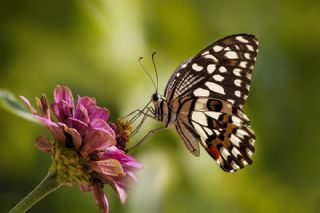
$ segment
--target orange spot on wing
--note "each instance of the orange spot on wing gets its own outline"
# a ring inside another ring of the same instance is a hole
[[[220,154],[217,148],[213,145],[209,147],[209,154],[215,159],[213,160],[217,160],[220,156]]]

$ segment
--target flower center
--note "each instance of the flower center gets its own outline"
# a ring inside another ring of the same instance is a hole
[[[52,169],[57,170],[58,177],[58,181],[62,183],[68,183],[66,184],[77,183],[91,183],[91,175],[92,171],[88,165],[89,160],[79,156],[79,155],[74,149],[65,147],[58,142],[53,143],[53,155],[52,153],[53,162]]]

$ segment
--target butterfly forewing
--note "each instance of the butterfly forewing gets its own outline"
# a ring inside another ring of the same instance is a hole
[[[174,99],[183,97],[187,95],[192,95],[196,97],[213,97],[227,101],[241,108],[242,108],[248,96],[248,92],[250,88],[251,75],[257,55],[258,47],[258,43],[255,37],[251,35],[241,34],[224,38],[207,47],[197,55],[183,63],[178,67],[171,78],[165,91],[165,95],[169,102]]]

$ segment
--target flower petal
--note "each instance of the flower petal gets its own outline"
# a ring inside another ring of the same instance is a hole
[[[114,137],[115,137],[115,133],[113,129],[103,120],[99,118],[95,119],[93,119],[90,124],[91,127],[97,129],[103,129],[108,132]]]
[[[143,165],[135,160],[134,158],[128,155],[123,151],[118,149],[114,149],[116,150],[110,150],[107,152],[105,152],[99,155],[100,159],[105,159],[112,158],[116,159],[124,166],[136,168],[143,168]]]
[[[90,107],[88,111],[89,111],[90,120],[97,119],[103,119],[101,120],[107,121],[109,117],[109,112],[106,108],[102,108],[97,106],[92,106],[94,107]]]
[[[80,133],[80,135],[84,137],[86,133],[88,128],[89,128],[87,124],[86,124],[81,121],[74,118],[68,118],[65,122],[67,126],[75,129]]]
[[[97,161],[92,161],[90,164],[92,169],[96,172],[102,175],[107,176],[122,176],[125,174],[119,161],[118,161],[114,159],[107,159],[109,160]]]
[[[36,115],[33,116],[38,120],[43,123],[43,125],[47,127],[53,136],[56,140],[64,144],[66,139],[64,133],[63,128],[62,128],[56,123],[46,118]]]
[[[81,150],[81,154],[84,156],[86,156],[92,152],[102,150],[115,145],[116,143],[115,138],[109,133],[101,130],[93,129],[89,129],[87,132],[83,141],[84,144]]]
[[[70,117],[73,117],[73,106],[68,103],[67,102],[62,100],[63,101],[61,101],[57,103],[53,103],[51,106],[53,110],[59,121],[63,122]]]
[[[52,151],[52,145],[51,141],[46,137],[40,136],[36,138],[36,145],[41,151],[49,153]]]
[[[74,146],[77,149],[75,150],[79,150],[82,143],[82,138],[80,134],[76,129],[72,128],[65,127],[64,130],[66,133],[70,134],[72,138],[72,142]]]
[[[87,124],[88,124],[90,120],[89,117],[87,109],[82,105],[78,105],[77,112],[77,114],[75,118]]]
[[[41,116],[42,116],[51,120],[52,120],[51,117],[49,108],[47,100],[45,96],[43,94],[40,99],[37,96],[36,99],[36,103],[39,109]]]
[[[74,107],[74,103],[72,93],[70,89],[66,86],[62,86],[58,85],[55,88],[54,93],[54,97],[55,103],[60,103],[58,102],[64,101],[68,104],[73,108]]]
[[[95,184],[93,186],[93,192],[96,202],[100,209],[103,213],[108,213],[109,208],[108,203],[108,201],[104,192],[101,186],[100,188],[100,185],[96,184]]]
[[[117,183],[114,183],[115,187],[116,190],[122,204],[124,204],[126,200],[127,196],[127,193],[124,188],[120,187]]]
[[[84,107],[88,112],[90,107],[96,106],[96,100],[94,98],[86,97],[88,96],[82,97],[78,96],[78,100],[75,114],[75,118],[79,119],[79,118],[81,115],[81,107]]]
[[[27,98],[23,96],[19,96],[28,107],[32,113],[33,114],[37,114],[37,112],[33,106],[32,106],[30,102]]]
[[[128,171],[130,170],[126,171],[126,175],[130,177],[131,177],[134,182],[138,182],[138,178],[135,172],[133,171]]]

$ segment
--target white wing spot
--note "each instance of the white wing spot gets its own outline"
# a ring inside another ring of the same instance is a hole
[[[235,45],[236,49],[239,50],[240,49],[238,45]]]
[[[207,109],[207,99],[198,99],[195,104],[195,106],[194,110],[197,110],[202,111],[203,109]]]
[[[249,53],[245,53],[244,56],[245,58],[250,59],[250,54]]]
[[[250,141],[249,139],[249,144],[252,146],[254,146],[255,142],[254,138],[253,140],[252,138]]]
[[[180,73],[177,73],[176,76],[179,77],[180,75]]]
[[[203,112],[210,117],[215,119],[218,120],[219,116],[223,113],[219,112],[211,111],[205,111],[207,112]]]
[[[237,158],[238,156],[242,156],[238,149],[234,147],[233,147],[231,151],[233,155]]]
[[[246,88],[249,92],[250,88],[250,85],[248,84],[247,83]]]
[[[243,97],[246,101],[248,97],[249,96],[245,95]]]
[[[207,70],[209,74],[213,73],[216,69],[216,65],[214,64],[210,64],[207,66]]]
[[[241,36],[236,36],[238,37],[234,38],[243,43],[247,43],[250,42]]]
[[[222,156],[226,161],[227,159],[227,157],[231,155],[230,154],[228,150],[224,147],[223,146],[220,150],[220,152]]]
[[[241,69],[237,68],[236,67],[233,71],[234,75],[241,77],[239,76],[241,76],[240,71],[241,73]]]
[[[208,97],[210,93],[209,90],[201,88],[196,89],[194,92],[193,92],[195,96],[201,97],[202,96]]]
[[[229,59],[237,59],[238,58],[238,54],[236,52],[232,51],[229,51],[225,53],[225,57]]]
[[[219,131],[215,129],[214,130],[214,131],[216,135],[220,135],[220,131]]]
[[[222,65],[219,69],[220,72],[222,73],[227,72],[227,69],[223,66]]]
[[[240,144],[241,140],[237,137],[235,135],[231,134],[230,140],[235,146],[240,147]]]
[[[206,131],[208,135],[212,135],[213,133],[214,132],[210,129],[206,127],[204,127],[205,133]]]
[[[250,157],[254,154],[253,153],[248,147],[246,150],[247,155]]]
[[[197,111],[193,111],[192,114],[192,120],[202,125],[207,126],[208,124],[207,125],[207,120],[205,114],[202,112]]]
[[[201,54],[201,55],[205,55],[209,54],[209,51],[206,51]]]
[[[216,53],[217,52],[221,51],[223,48],[222,46],[216,45],[213,47],[213,49]]]
[[[231,118],[233,123],[237,126],[241,126],[242,124],[242,123],[241,119],[235,116],[232,116]]]
[[[181,67],[182,68],[183,68],[187,67],[188,63],[184,63],[186,64],[182,64]]]
[[[217,81],[222,82],[224,79],[224,77],[220,75],[213,75],[213,79]]]
[[[243,159],[241,159],[241,163],[245,166],[248,165],[247,161]]]
[[[246,77],[250,80],[251,80],[252,76],[250,73],[247,73]]]
[[[245,120],[249,121],[249,119],[247,115],[243,113],[243,116]],[[254,134],[253,131],[252,133]],[[252,131],[252,130],[251,129],[251,131]]]
[[[241,93],[238,89],[237,91],[236,89],[235,94],[237,97],[241,97]]]
[[[234,79],[234,84],[239,87],[241,87],[241,85],[242,81],[240,79],[236,79],[235,81]]]
[[[245,135],[246,136],[249,136],[249,134],[245,131],[242,129],[238,129],[236,132],[237,136],[238,136],[243,139]]]
[[[233,160],[231,163],[231,167],[235,170],[241,169],[240,168]]]
[[[195,63],[193,64],[192,65],[192,69],[196,71],[202,71],[203,70],[203,66],[199,66],[199,65]]]
[[[231,50],[230,47],[227,47],[223,49],[226,51],[230,51]]]
[[[246,44],[247,49],[250,51],[254,51],[254,50],[253,46],[248,44],[247,46]]]
[[[195,129],[200,136],[202,138],[206,138],[207,136],[202,127],[198,124],[192,121],[192,124]]]
[[[216,62],[218,62],[218,59],[212,55],[210,54],[206,55],[205,54],[204,58],[209,59],[211,59],[215,61]]]
[[[211,91],[222,94],[225,94],[224,88],[221,86],[215,83],[211,82],[206,82],[205,84]]]
[[[241,61],[239,65],[240,67],[245,68],[247,67],[248,62],[246,61]]]
[[[220,157],[215,161],[220,165],[224,165],[224,163],[221,157]]]
[[[235,101],[231,99],[227,99],[227,101],[233,104],[235,103]]]

